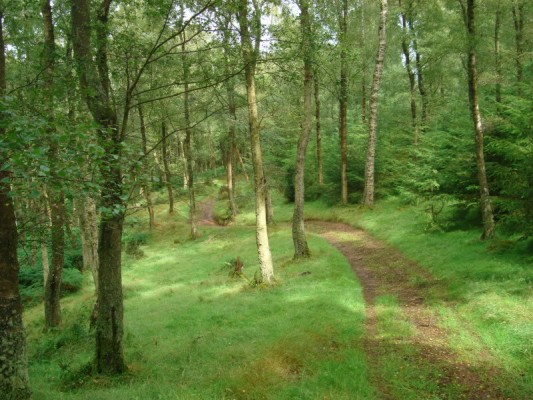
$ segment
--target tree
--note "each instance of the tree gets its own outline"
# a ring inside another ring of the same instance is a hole
[[[169,152],[167,144],[167,133],[166,122],[163,120],[161,124],[161,152],[164,170],[165,181],[168,195],[169,205],[169,214],[172,214],[174,211],[174,199],[172,183],[172,176],[169,165]]]
[[[347,51],[348,11],[348,0],[341,0],[343,6],[339,5],[339,0],[336,0],[339,24],[340,67],[339,90],[339,129],[340,143],[341,165],[341,200],[342,204],[348,204],[348,190],[347,167],[347,114],[348,92],[348,74]]]
[[[2,398],[18,400],[27,399],[31,396],[29,385],[24,326],[22,322],[22,305],[19,290],[19,266],[17,252],[17,242],[18,238],[15,211],[11,194],[11,172],[6,168],[9,164],[6,150],[3,143],[6,138],[5,120],[7,116],[3,110],[0,116],[0,393]],[[4,19],[3,3],[0,7],[0,99],[4,104],[6,91],[6,61],[3,23]]]
[[[55,138],[54,115],[55,96],[54,91],[55,57],[55,37],[50,0],[43,0],[41,10],[43,18],[44,31],[44,92],[47,98],[45,103],[48,120],[47,131],[49,143],[48,159],[51,181],[49,200],[50,206],[52,262],[45,281],[45,329],[56,327],[61,324],[60,297],[63,265],[64,261],[65,236],[64,232],[65,216],[64,194],[59,182],[57,171],[59,162],[58,145]]]
[[[122,373],[126,368],[123,355],[123,302],[121,278],[121,243],[124,215],[124,206],[122,196],[121,146],[125,134],[119,130],[117,113],[110,96],[110,83],[107,55],[107,27],[111,0],[103,0],[98,7],[96,22],[91,19],[89,0],[73,0],[71,9],[73,46],[80,87],[86,104],[97,126],[97,134],[100,144],[105,151],[99,162],[99,167],[102,177],[101,200],[102,210],[100,226],[98,254],[99,260],[96,329],[96,370],[100,373]],[[93,25],[96,31],[96,53],[93,55],[91,36]],[[124,130],[127,117],[125,113],[122,127]]]
[[[264,173],[260,136],[260,129],[257,105],[257,99],[255,81],[255,75],[260,42],[261,21],[260,8],[257,0],[253,0],[254,11],[251,17],[252,28],[255,35],[255,43],[253,47],[249,23],[248,0],[238,0],[238,17],[241,39],[241,47],[245,69],[246,88],[252,158],[254,174],[255,205],[256,221],[256,241],[262,279],[265,284],[272,284],[274,277],[273,266],[269,243],[267,223],[266,196],[266,179]]]
[[[478,77],[476,55],[476,43],[477,39],[475,25],[475,9],[476,5],[475,0],[466,0],[466,8],[462,1],[461,3],[467,34],[467,64],[468,86],[468,93],[471,117],[473,124],[475,135],[477,174],[480,192],[480,202],[482,215],[483,227],[482,239],[490,239],[494,234],[495,227],[485,163],[484,146],[484,132],[479,104],[478,91]]]
[[[311,18],[309,12],[309,4],[307,0],[299,0],[299,6],[301,11],[300,20],[302,35],[303,79],[303,108],[301,125],[302,129],[298,142],[296,158],[294,183],[295,191],[295,200],[292,224],[292,233],[294,248],[294,259],[309,257],[310,254],[306,238],[304,219],[304,200],[305,186],[304,182],[305,170],[305,160],[306,152],[310,138],[312,125],[312,114],[311,103],[313,86],[312,57],[312,37]]]
[[[374,202],[374,191],[375,155],[376,151],[377,137],[378,97],[380,84],[383,68],[383,64],[386,46],[386,29],[388,6],[387,0],[381,0],[380,5],[381,9],[380,16],[380,21],[378,31],[378,36],[379,40],[374,72],[371,90],[370,103],[369,130],[365,171],[365,187],[363,197],[363,204],[367,206],[372,206]]]
[[[192,146],[192,132],[190,120],[189,87],[189,83],[190,67],[188,57],[186,53],[186,36],[184,31],[181,36],[181,45],[183,69],[184,93],[183,106],[185,129],[185,139],[184,148],[186,160],[187,176],[187,182],[189,197],[189,220],[191,228],[190,236],[194,239],[198,237],[198,234],[196,220],[196,205],[194,183],[193,151]]]
[[[409,82],[410,94],[411,120],[413,132],[413,142],[415,146],[418,144],[418,129],[417,116],[416,93],[416,82],[415,73],[412,68],[411,59],[410,42],[408,38],[409,33],[408,28],[408,21],[407,14],[412,10],[412,0],[409,1],[406,12],[402,9],[402,0],[399,0],[400,12],[400,18],[402,26],[402,35],[401,46],[406,70]]]

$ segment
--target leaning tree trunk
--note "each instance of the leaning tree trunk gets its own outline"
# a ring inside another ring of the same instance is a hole
[[[91,24],[89,0],[72,0],[72,36],[74,53],[80,85],[86,103],[97,126],[97,136],[105,153],[98,162],[102,180],[101,195],[101,205],[102,209],[98,250],[99,262],[96,328],[96,369],[98,373],[114,374],[123,372],[126,368],[123,353],[123,301],[121,275],[121,241],[125,206],[122,200],[121,145],[123,138],[118,129],[117,114],[110,97],[110,83],[107,62],[107,29],[110,0],[103,0],[98,10],[98,22]],[[96,28],[97,49],[95,58],[91,47],[91,28]]]
[[[163,120],[161,127],[161,133],[162,137],[161,141],[162,145],[162,157],[166,184],[168,196],[169,206],[169,212],[171,215],[174,211],[174,201],[172,183],[172,178],[169,166],[169,162],[168,157],[169,157],[167,145],[167,135],[166,124]]]
[[[22,320],[22,304],[19,292],[19,267],[17,255],[17,242],[18,238],[14,205],[10,192],[11,172],[2,169],[8,162],[5,151],[0,150],[0,340],[0,394],[2,399],[12,399],[17,400],[28,399],[32,396],[29,387],[28,370],[26,354],[25,332]],[[3,9],[0,7],[0,98],[4,99],[6,88],[6,72],[5,49],[3,31]],[[0,113],[0,139],[4,139],[5,134],[4,121],[6,114]]]
[[[388,7],[387,0],[381,0],[381,8],[379,28],[378,32],[379,42],[371,90],[370,105],[369,128],[369,132],[365,170],[365,185],[363,197],[363,204],[367,206],[372,206],[374,202],[375,181],[374,177],[375,169],[375,158],[377,139],[378,98],[384,58],[386,46],[386,28]]]
[[[477,172],[480,189],[480,202],[482,214],[483,228],[482,239],[488,239],[493,236],[495,227],[487,177],[484,156],[484,133],[479,105],[477,81],[476,45],[475,16],[475,0],[467,0],[466,10],[464,10],[467,31],[468,53],[467,71],[468,77],[468,87],[470,111],[475,133],[476,155]]]
[[[313,72],[312,71],[312,46],[311,39],[312,35],[311,20],[309,13],[309,4],[307,0],[300,0],[300,8],[301,12],[300,19],[302,34],[303,74],[304,101],[303,108],[302,129],[298,143],[296,158],[294,183],[295,191],[295,198],[292,225],[292,235],[294,247],[294,259],[310,257],[310,253],[306,237],[304,219],[305,183],[304,184],[305,170],[305,160],[306,152],[310,138],[312,121],[312,111],[311,107]]]
[[[343,7],[339,14],[340,36],[340,44],[341,48],[340,55],[340,71],[339,116],[340,153],[341,157],[341,200],[342,204],[347,204],[348,202],[347,158],[347,113],[348,91],[348,76],[347,53],[347,26],[348,0],[343,0]]]
[[[258,114],[255,81],[255,72],[257,60],[257,53],[259,49],[259,35],[257,31],[260,31],[260,17],[257,9],[253,21],[256,26],[256,44],[255,49],[252,46],[248,21],[248,0],[240,0],[238,4],[238,16],[240,29],[243,59],[245,64],[245,72],[251,148],[254,173],[255,205],[256,219],[256,241],[262,279],[266,284],[271,284],[274,278],[272,258],[270,250],[268,234],[266,210],[266,198],[265,194],[266,184],[264,173],[261,147],[260,140],[260,128]]]
[[[54,120],[54,85],[55,63],[55,39],[50,0],[43,0],[41,11],[43,16],[44,48],[44,91],[47,97],[46,101],[48,122],[47,132],[49,143],[48,160],[52,182],[49,196],[51,220],[51,248],[52,252],[51,265],[45,283],[44,299],[45,321],[45,329],[58,327],[61,322],[60,296],[64,259],[65,237],[64,229],[65,223],[65,213],[64,194],[58,183],[57,174],[59,150],[55,137]]]
[[[194,239],[198,237],[198,231],[196,221],[196,204],[194,184],[194,171],[192,149],[192,130],[190,126],[190,116],[189,93],[189,82],[190,68],[185,46],[186,41],[185,32],[182,35],[182,51],[183,69],[184,91],[183,108],[184,106],[185,138],[185,149],[187,172],[188,177],[187,181],[189,197],[189,218],[191,230],[190,233],[191,238]]]

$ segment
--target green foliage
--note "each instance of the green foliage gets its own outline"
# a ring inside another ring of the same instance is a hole
[[[133,231],[135,232],[130,232],[123,237],[123,242],[125,245],[125,250],[126,254],[130,255],[136,258],[140,258],[144,256],[144,251],[139,247],[146,245],[150,236],[150,234],[146,232],[141,232]]]

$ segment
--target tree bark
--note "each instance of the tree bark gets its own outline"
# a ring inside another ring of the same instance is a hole
[[[365,172],[365,185],[363,197],[363,204],[366,206],[372,206],[374,202],[375,182],[375,157],[377,141],[378,98],[384,58],[386,46],[386,29],[388,6],[387,0],[381,0],[380,3],[381,8],[378,35],[379,41],[372,84],[370,102],[369,131]]]
[[[10,195],[11,175],[10,171],[1,169],[7,162],[6,153],[2,151],[0,156],[0,291],[0,393],[2,398],[19,400],[31,398],[29,386],[28,369],[26,353],[25,333],[22,318],[22,304],[19,291],[19,267],[17,255],[17,243],[18,237],[15,212],[13,200]],[[4,9],[0,6],[0,98],[4,98],[6,90],[6,65],[3,26]],[[3,139],[6,134],[4,120],[8,115],[0,113],[0,138]]]
[[[186,135],[185,140],[185,148],[187,171],[188,179],[187,179],[189,198],[189,220],[191,229],[190,233],[191,239],[196,239],[198,236],[198,231],[196,221],[196,205],[194,183],[194,174],[192,148],[192,130],[190,126],[190,115],[189,92],[189,83],[190,67],[185,45],[186,41],[185,32],[182,35],[182,49],[184,93],[184,101],[183,99],[185,130]]]
[[[255,73],[257,61],[257,55],[259,48],[261,22],[258,7],[255,3],[256,11],[252,22],[255,26],[255,33],[256,45],[253,49],[248,21],[248,0],[240,0],[238,4],[238,17],[240,28],[242,53],[245,66],[245,72],[251,148],[254,173],[255,205],[256,219],[256,241],[261,274],[263,282],[267,284],[272,284],[274,279],[273,266],[269,243],[266,212],[266,198],[265,194],[266,184],[264,173],[261,147],[260,140],[260,128],[258,114],[255,83]]]
[[[501,51],[500,41],[501,19],[501,11],[500,6],[498,3],[495,18],[494,43],[495,67],[497,78],[496,76],[495,94],[496,103],[500,104],[502,102],[501,89],[501,85],[503,74],[502,74]],[[500,111],[499,105],[497,110]]]
[[[65,212],[64,195],[57,178],[58,158],[59,148],[55,138],[54,103],[55,44],[54,28],[50,0],[43,0],[41,10],[43,16],[44,34],[44,89],[47,99],[46,103],[48,122],[47,130],[49,145],[48,157],[51,180],[49,199],[50,203],[51,225],[51,248],[52,252],[51,265],[45,284],[44,302],[45,316],[45,330],[59,326],[61,322],[60,295],[64,260],[65,236],[64,230],[65,224]]]
[[[140,122],[141,141],[144,158],[143,156],[143,186],[142,184],[143,192],[147,204],[147,208],[149,216],[149,229],[152,230],[155,226],[155,216],[154,209],[151,196],[151,174],[149,169],[148,158],[147,137],[146,132],[146,128],[142,106],[143,105],[138,105],[138,111]]]
[[[98,253],[99,258],[98,291],[97,297],[98,311],[96,322],[96,368],[98,373],[122,373],[126,368],[123,355],[123,302],[121,276],[121,240],[125,207],[122,200],[121,147],[122,138],[119,132],[116,111],[110,98],[110,82],[107,67],[107,26],[109,9],[111,0],[103,0],[98,10],[98,21],[94,25],[97,30],[97,50],[95,59],[91,48],[91,24],[89,0],[72,0],[72,25],[73,47],[81,89],[86,103],[98,127],[97,131],[99,142],[106,152],[99,161],[99,167],[102,178],[101,199],[102,213],[101,217]]]
[[[410,96],[411,121],[413,132],[413,143],[416,147],[418,144],[419,134],[418,130],[417,117],[416,92],[416,80],[414,72],[411,65],[411,58],[408,38],[409,32],[406,13],[403,9],[402,0],[399,0],[399,6],[401,10],[400,14],[400,18],[402,26],[402,40],[401,45],[404,58],[405,66],[409,82]]]
[[[409,14],[408,21],[408,28],[412,35],[413,39],[412,44],[415,55],[416,76],[418,89],[421,100],[421,125],[420,129],[422,132],[426,129],[428,121],[428,100],[427,91],[425,85],[424,75],[422,61],[422,57],[418,49],[417,33],[414,29],[413,16]]]
[[[162,145],[162,158],[164,170],[166,186],[168,195],[169,207],[169,212],[171,215],[174,211],[174,201],[172,183],[172,177],[169,165],[168,157],[169,157],[167,145],[167,135],[166,124],[164,120],[161,125]]]
[[[241,154],[238,148],[236,150],[239,161],[243,175],[245,176],[245,180],[248,182],[249,181],[249,177],[246,171],[245,165]]]
[[[313,79],[312,66],[312,46],[311,39],[312,35],[311,20],[309,13],[309,4],[307,0],[300,0],[299,4],[301,12],[300,17],[300,22],[302,34],[303,74],[303,97],[302,130],[298,142],[296,158],[294,183],[295,191],[295,198],[292,225],[292,235],[294,247],[294,259],[306,258],[310,256],[310,253],[306,237],[304,218],[305,188],[305,158],[308,145],[310,139],[312,120],[312,113],[311,104]]]
[[[348,0],[343,0],[342,6],[342,10],[339,10],[340,44],[340,77],[339,100],[339,130],[340,142],[341,164],[341,203],[346,205],[348,201],[347,160],[347,113],[348,91],[348,76],[347,53],[347,26]]]
[[[524,56],[523,41],[524,12],[524,3],[520,0],[517,2],[513,0],[512,12],[514,25],[515,29],[515,40],[516,52],[515,56],[516,70],[517,82],[520,86],[523,80],[523,67],[522,60]],[[519,86],[519,94],[521,94],[521,89]]]
[[[98,272],[99,268],[98,249],[98,222],[96,204],[95,200],[90,196],[86,196],[78,200],[78,215],[80,226],[80,232],[82,247],[83,266],[84,270],[90,270],[93,277],[95,288],[95,292],[98,293]]]
[[[467,70],[468,78],[468,87],[470,111],[475,133],[476,155],[477,172],[480,189],[480,202],[482,214],[483,226],[483,232],[481,238],[486,239],[492,238],[495,227],[487,177],[484,156],[484,135],[482,121],[479,104],[478,93],[476,53],[475,6],[475,0],[467,0],[466,11],[464,9],[467,32],[468,54]]]
[[[236,125],[237,121],[234,82],[232,78],[226,80],[226,87],[228,106],[228,115],[229,119],[228,126],[228,147],[226,163],[228,193],[231,216],[237,216],[237,209],[235,199],[235,185],[234,169],[236,154]],[[228,20],[224,29],[224,60],[225,74],[230,77],[230,56],[229,52],[230,40],[230,26]]]
[[[323,169],[322,148],[321,125],[321,110],[320,97],[319,78],[316,70],[313,75],[314,88],[315,110],[316,141],[316,149],[317,171],[317,180],[319,185],[323,185],[324,181],[323,176]]]

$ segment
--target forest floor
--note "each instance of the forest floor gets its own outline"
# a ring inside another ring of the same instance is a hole
[[[42,303],[25,308],[31,381],[35,400],[87,400],[140,399],[177,400],[202,399],[269,400],[299,399],[318,400],[358,400],[533,399],[531,272],[529,260],[522,252],[491,252],[477,238],[477,231],[425,233],[421,224],[425,223],[414,209],[383,203],[368,211],[354,207],[331,207],[319,202],[306,204],[308,240],[313,256],[304,260],[293,260],[290,220],[293,207],[277,194],[275,198],[275,224],[268,228],[277,284],[268,288],[252,284],[258,268],[255,240],[253,194],[243,190],[238,198],[240,211],[234,223],[221,227],[214,221],[225,212],[227,203],[217,184],[201,187],[196,213],[200,237],[190,240],[187,195],[177,199],[175,213],[169,215],[163,191],[156,198],[156,228],[148,232],[147,217],[143,212],[128,217],[124,241],[145,237],[140,254],[123,254],[123,278],[125,317],[124,351],[129,373],[119,377],[105,377],[92,374],[90,366],[94,355],[94,334],[87,324],[94,300],[94,287],[89,273],[81,290],[62,299],[63,327],[43,334]],[[245,279],[231,275],[237,257],[244,263]]]

